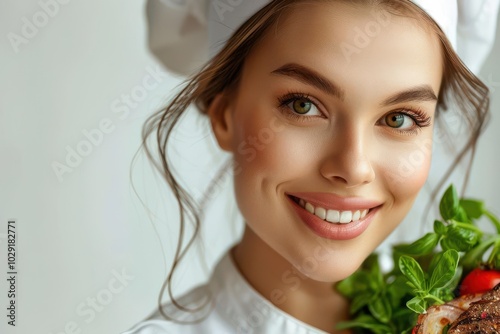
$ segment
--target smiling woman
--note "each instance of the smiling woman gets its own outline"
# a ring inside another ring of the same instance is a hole
[[[186,215],[193,217],[198,231],[200,213],[195,202],[178,183],[171,172],[166,153],[168,139],[181,114],[192,104],[209,117],[218,146],[232,155],[235,199],[246,224],[242,238],[219,262],[208,284],[192,291],[179,300],[173,299],[170,284],[176,267],[187,249],[179,242],[173,265],[161,292],[168,286],[172,302],[127,333],[325,333],[336,333],[335,324],[348,318],[348,304],[331,285],[351,275],[380,243],[399,225],[411,208],[429,173],[434,125],[448,98],[456,101],[471,130],[467,145],[455,158],[458,163],[475,146],[488,110],[488,88],[461,63],[444,33],[428,14],[412,2],[399,0],[345,1],[295,1],[275,0],[263,7],[239,27],[224,46],[199,73],[193,75],[183,90],[167,107],[150,118],[144,128],[145,139],[156,131],[163,175],[177,197],[183,228]],[[422,152],[411,174],[401,174],[398,163],[418,152]],[[366,38],[358,44],[360,27],[365,27]],[[384,25],[374,26],[374,17],[385,17]],[[246,146],[249,141],[256,148],[250,155]],[[148,155],[153,159],[153,152],[145,145]],[[356,45],[346,53],[346,45]],[[204,299],[209,292],[212,299]]]
[[[305,274],[314,279],[310,284],[318,287],[317,281],[328,282],[337,281],[351,274],[402,220],[426,179],[431,160],[429,150],[416,172],[405,179],[403,187],[392,181],[401,156],[406,157],[419,148],[418,144],[432,138],[432,124],[443,71],[438,38],[413,21],[394,17],[385,29],[364,52],[348,60],[339,49],[331,47],[341,44],[357,26],[364,26],[370,19],[373,8],[353,4],[319,2],[314,4],[300,5],[279,21],[274,29],[280,33],[266,35],[246,57],[237,89],[212,103],[207,112],[213,120],[214,133],[221,147],[234,154],[234,160],[242,170],[234,178],[237,204],[248,226],[241,242],[233,249],[236,263],[248,281],[266,295],[266,287],[273,287],[280,282],[270,284],[261,274],[263,268],[282,268],[290,263],[297,264],[315,248],[317,236],[329,239],[331,255],[316,271]],[[244,159],[237,151],[238,144],[268,125],[275,116],[284,129],[251,162]],[[330,223],[321,209],[334,218],[336,212],[341,211],[339,222],[346,220],[350,210],[355,212],[372,209],[365,218],[345,224]],[[293,210],[285,194],[295,195],[319,211],[311,213],[299,206]],[[262,257],[269,263],[258,261],[258,269],[250,265],[257,249],[269,248],[269,254]],[[327,200],[328,195],[336,195],[336,201]]]

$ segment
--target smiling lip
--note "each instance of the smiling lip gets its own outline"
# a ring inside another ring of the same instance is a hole
[[[374,208],[383,204],[381,201],[373,200],[368,199],[360,197],[342,197],[334,194],[328,193],[324,193],[301,192],[297,193],[285,193],[289,196],[298,197],[296,198],[302,199],[311,204],[315,207],[321,207],[328,210],[350,210],[369,209]]]
[[[379,201],[366,199],[359,197],[344,198],[339,196],[327,193],[287,193],[287,197],[294,210],[303,222],[316,234],[321,237],[334,240],[347,240],[355,238],[363,233],[367,228],[373,219],[378,210],[383,203]],[[301,198],[316,207],[318,206],[328,210],[349,210],[370,209],[367,215],[362,219],[345,224],[332,223],[324,220],[303,208],[295,201],[294,197]]]

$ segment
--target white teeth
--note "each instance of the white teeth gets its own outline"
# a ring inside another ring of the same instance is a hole
[[[332,223],[337,223],[346,224],[352,221],[357,221],[364,218],[368,214],[369,209],[350,211],[327,210],[323,208],[319,207],[315,207],[311,204],[307,202],[300,198],[299,202],[300,206],[304,208],[309,212],[313,214],[322,219]]]
[[[326,210],[324,208],[318,207],[319,208],[315,208],[314,213],[317,216],[324,220],[326,217]]]
[[[327,213],[326,220],[332,223],[338,223],[340,220],[340,212],[336,210],[327,210]]]
[[[340,223],[347,223],[351,222],[353,216],[351,211],[342,211],[340,215]]]
[[[309,203],[306,203],[305,208],[307,211],[314,214],[314,206]]]
[[[352,218],[353,221],[358,221],[360,219],[361,213],[358,209],[353,215]]]

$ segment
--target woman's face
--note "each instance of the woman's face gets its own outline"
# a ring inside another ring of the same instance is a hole
[[[332,2],[297,7],[272,28],[246,59],[238,90],[225,111],[228,122],[226,147],[234,154],[236,199],[242,214],[253,233],[307,276],[320,281],[335,281],[345,278],[358,268],[361,263],[402,221],[427,178],[430,165],[434,114],[442,76],[441,52],[437,37],[431,32],[420,27],[414,19],[393,16],[381,9],[349,5]]]

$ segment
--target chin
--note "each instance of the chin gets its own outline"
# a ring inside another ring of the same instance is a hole
[[[312,256],[302,257],[298,260],[288,261],[293,265],[295,269],[303,275],[313,280],[320,282],[327,282],[334,283],[342,280],[350,276],[358,269],[369,254],[365,256],[358,254],[355,256],[350,255],[343,251],[340,252],[326,249],[318,247]]]

